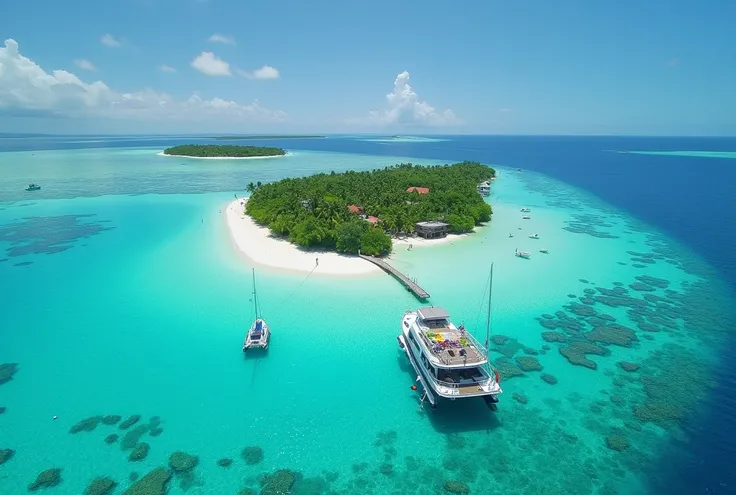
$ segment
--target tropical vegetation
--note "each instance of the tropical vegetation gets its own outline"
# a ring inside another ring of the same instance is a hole
[[[447,222],[451,233],[471,232],[475,226],[491,219],[492,209],[477,192],[477,184],[495,176],[495,169],[482,164],[468,161],[451,165],[429,166],[402,164],[371,171],[319,174],[303,178],[288,178],[269,184],[251,183],[246,186],[251,196],[246,204],[246,213],[258,223],[269,227],[272,233],[286,237],[293,243],[305,248],[316,247],[347,253],[361,253],[379,256],[391,252],[391,237],[412,234],[417,222],[437,220]]]
[[[311,139],[326,138],[326,136],[316,135],[261,135],[263,136],[255,135],[246,135],[244,136],[219,136],[214,138],[217,140],[244,140],[287,139]]]
[[[185,144],[167,148],[163,153],[167,155],[198,157],[235,157],[239,158],[246,157],[253,157],[276,156],[285,155],[286,151],[280,148],[272,147],[243,146],[237,145],[211,145]]]

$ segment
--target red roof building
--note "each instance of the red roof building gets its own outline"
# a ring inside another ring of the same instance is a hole
[[[369,222],[373,224],[377,224],[380,221],[379,218],[378,218],[374,216],[369,216],[365,219]]]
[[[349,207],[348,208],[351,213],[358,214],[362,213],[362,208],[359,207],[359,206],[352,204],[347,206]]]
[[[428,194],[430,190],[429,188],[421,187],[410,187],[405,191],[408,193],[416,192],[419,194]]]

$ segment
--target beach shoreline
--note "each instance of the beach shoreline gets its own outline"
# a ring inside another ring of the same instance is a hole
[[[333,251],[302,249],[286,240],[273,235],[267,227],[260,226],[243,212],[248,198],[240,198],[228,203],[225,208],[226,218],[231,237],[240,252],[253,262],[268,267],[293,272],[308,273],[312,272],[330,276],[351,277],[372,275],[382,272],[379,267],[357,256],[341,254]],[[426,239],[418,237],[392,238],[394,248],[391,254],[395,253],[397,248],[410,249],[450,244],[454,241],[470,238],[472,234],[451,234],[439,239]]]
[[[191,159],[212,160],[245,160],[260,159],[277,158],[281,158],[286,157],[294,155],[289,152],[283,155],[256,156],[250,157],[200,157],[184,155],[176,155],[166,154],[162,151],[155,154],[158,156],[174,157]]]

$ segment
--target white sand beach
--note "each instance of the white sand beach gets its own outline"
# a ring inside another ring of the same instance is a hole
[[[285,157],[292,156],[292,153],[287,153],[283,155],[262,156],[248,157],[201,157],[181,155],[172,155],[166,154],[162,151],[155,154],[158,156],[162,156],[180,158],[194,159],[209,160],[247,160],[260,159],[277,158],[281,158]]]
[[[272,236],[268,228],[259,226],[248,216],[244,215],[245,197],[231,202],[226,209],[227,222],[232,236],[240,251],[253,261],[259,264],[275,268],[309,273],[313,270],[317,273],[336,276],[356,276],[380,273],[381,269],[369,262],[357,257],[343,255],[332,252],[302,250],[285,240]],[[315,264],[318,258],[319,264]]]

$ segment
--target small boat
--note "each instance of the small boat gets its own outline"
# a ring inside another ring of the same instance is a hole
[[[247,352],[247,350],[254,347],[256,348],[267,349],[268,347],[270,335],[270,329],[267,323],[262,317],[259,311],[258,301],[255,280],[255,272],[253,268],[253,298],[255,314],[255,319],[248,331],[242,348],[243,352]]]
[[[532,210],[529,208],[521,208],[521,210],[519,211],[524,212],[529,212]]]
[[[29,191],[36,191],[41,189],[41,186],[38,185],[34,183],[30,183],[26,189],[24,190]]]
[[[527,219],[531,219],[531,217],[527,215],[523,216],[522,215],[522,219],[529,220]]]
[[[511,233],[509,233],[509,238],[513,238],[513,234]]]
[[[534,233],[536,234],[529,235],[529,238],[534,239],[538,239],[540,238],[538,233]]]
[[[548,254],[549,252],[550,251],[546,248],[543,248],[538,251],[541,253]]]
[[[530,259],[531,255],[531,253],[526,251],[521,251],[517,249],[515,251],[515,255],[518,257],[526,259]]]

